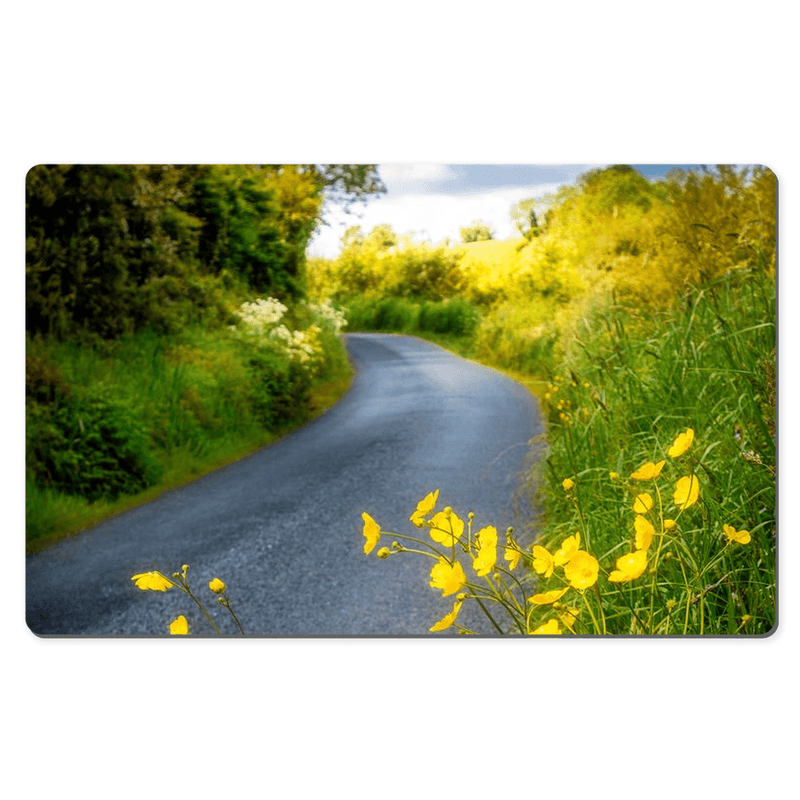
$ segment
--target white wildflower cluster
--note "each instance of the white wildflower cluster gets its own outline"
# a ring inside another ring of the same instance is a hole
[[[302,364],[310,366],[317,353],[319,343],[318,338],[319,328],[312,326],[305,331],[290,330],[284,325],[279,325],[270,332],[269,336],[274,341],[280,342],[282,349],[291,360],[295,360]]]
[[[336,335],[338,335],[347,324],[345,317],[345,313],[334,308],[329,299],[320,304],[308,304],[307,308],[317,319],[319,323],[323,328]]]
[[[258,299],[254,302],[244,302],[237,313],[248,331],[261,333],[278,322],[287,311],[287,307],[275,298]]]
[[[279,324],[287,310],[287,306],[272,297],[243,303],[237,313],[240,318],[240,325],[230,327],[233,335],[258,347],[266,347],[278,353],[289,360],[296,361],[309,370],[314,370],[319,362],[321,344],[319,336],[321,329],[315,324],[304,330],[292,330],[284,323]],[[335,310],[329,309],[335,314]]]

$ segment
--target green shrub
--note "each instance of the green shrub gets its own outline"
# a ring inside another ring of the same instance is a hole
[[[420,307],[417,327],[422,331],[428,331],[436,333],[449,333],[457,335],[471,335],[475,333],[481,320],[480,314],[474,306],[467,301],[457,297],[453,297],[440,302],[424,302]]]
[[[106,389],[100,387],[73,394],[63,402],[46,405],[30,402],[27,412],[28,468],[35,480],[43,486],[62,492],[82,496],[91,501],[103,498],[113,499],[122,494],[134,494],[159,480],[161,470],[150,450],[149,440],[144,427],[126,404]]]
[[[248,362],[251,375],[250,396],[255,415],[263,426],[269,430],[277,430],[304,415],[307,411],[311,390],[311,376],[309,370],[295,360],[288,360],[267,349],[252,352]]]

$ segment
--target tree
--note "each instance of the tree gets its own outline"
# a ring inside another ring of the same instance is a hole
[[[319,164],[296,165],[300,173],[310,176],[327,202],[342,205],[347,212],[354,202],[365,202],[372,196],[386,193],[386,188],[379,176],[377,165]]]
[[[494,233],[490,227],[486,223],[479,221],[475,221],[468,226],[460,228],[460,234],[463,242],[466,243],[490,240],[494,238]]]
[[[529,241],[540,235],[540,228],[535,211],[534,207],[537,202],[536,198],[529,198],[518,202],[513,205],[510,212],[511,218],[520,234]]]

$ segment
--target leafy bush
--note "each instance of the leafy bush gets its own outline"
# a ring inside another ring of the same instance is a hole
[[[480,324],[481,318],[479,313],[475,307],[467,301],[455,296],[441,302],[423,302],[420,307],[417,326],[419,330],[443,334],[450,333],[461,336],[474,334]]]
[[[248,361],[250,372],[249,392],[255,415],[264,427],[270,430],[280,430],[287,422],[296,420],[308,406],[311,388],[311,374],[298,360],[287,360],[268,348],[252,352]]]
[[[151,452],[147,432],[127,404],[112,396],[111,392],[101,387],[87,390],[80,394],[73,393],[67,401],[46,406],[30,403],[27,412],[28,464],[35,480],[42,485],[66,493],[80,495],[91,501],[103,498],[115,498],[122,494],[134,494],[159,480],[161,468]]]

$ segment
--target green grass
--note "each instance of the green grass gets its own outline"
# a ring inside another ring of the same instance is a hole
[[[580,533],[580,548],[597,560],[597,579],[590,589],[577,590],[560,566],[550,574],[536,569],[529,550],[524,557],[530,594],[567,589],[558,602],[533,605],[527,629],[570,621],[575,634],[707,635],[768,634],[776,623],[776,319],[774,275],[753,265],[701,286],[686,289],[669,308],[645,308],[596,299],[569,320],[565,312],[549,324],[530,316],[523,305],[497,307],[485,316],[480,328],[467,334],[432,333],[407,322],[400,328],[512,375],[540,397],[547,424],[546,450],[528,479],[544,506],[538,543],[553,556],[568,538]],[[363,301],[352,318],[363,323],[384,302],[399,320],[412,318],[410,301]],[[608,578],[620,569],[617,560],[643,549],[647,561],[642,575],[620,582]],[[673,497],[680,479],[698,481],[698,500],[687,506]],[[674,458],[667,453],[678,435],[692,428],[695,440],[686,452]],[[643,481],[632,477],[645,463],[663,463],[657,477]],[[730,540],[725,531],[749,531],[747,544]],[[651,508],[633,510],[639,494],[650,495]],[[652,541],[636,529],[644,519],[652,528]],[[567,477],[575,484],[565,490]]]
[[[645,577],[627,584],[608,584],[595,612],[604,611],[615,632],[718,634],[770,632],[776,620],[775,298],[773,277],[754,271],[741,271],[686,293],[671,309],[657,313],[611,305],[586,316],[561,361],[548,363],[552,382],[544,396],[549,431],[544,494],[547,518],[542,542],[554,547],[578,529],[606,572],[614,569],[614,562],[632,546],[635,496],[646,491],[656,501],[647,516],[655,527],[658,557],[652,552]],[[700,484],[699,501],[681,513],[672,497],[678,478],[694,475]],[[688,453],[673,460],[666,453],[677,435],[690,427],[696,438]],[[656,481],[633,481],[629,476],[644,463],[666,461]],[[726,524],[751,533],[749,544],[729,543],[723,531]],[[662,521],[674,517],[679,523],[675,534],[666,535]],[[567,493],[561,485],[565,477],[575,480],[576,488]]]
[[[150,331],[89,348],[73,342],[28,341],[28,365],[26,519],[26,548],[31,552],[127,509],[269,444],[327,409],[345,392],[351,379],[351,368],[339,338],[323,332],[324,360],[313,380],[301,376],[280,383],[281,365],[253,359],[252,353],[224,331],[195,327],[171,336]],[[137,482],[128,474],[138,458],[146,466]],[[131,455],[124,463],[118,455],[126,446]],[[109,430],[118,439],[109,444]],[[266,385],[260,378],[273,375]]]

